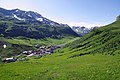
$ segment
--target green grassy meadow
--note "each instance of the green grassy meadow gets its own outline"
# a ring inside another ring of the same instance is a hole
[[[15,38],[5,39],[5,41],[10,43],[13,44],[18,44],[21,45],[19,44],[23,45],[32,46],[37,44],[44,45],[57,45],[67,43],[69,40],[70,42],[72,38],[73,39],[77,37],[67,36],[69,37],[64,37],[60,39],[48,38],[38,39],[24,38],[19,38],[21,37]]]
[[[63,53],[65,52],[57,53],[57,52],[54,54],[45,56],[41,58],[38,58],[32,57],[28,59],[30,60],[26,61],[19,62],[4,64],[0,64],[0,80],[120,80],[120,56],[119,54],[114,56],[109,55],[105,55],[97,54],[93,56],[94,55],[86,55],[78,57],[73,58],[69,58],[70,53]]]

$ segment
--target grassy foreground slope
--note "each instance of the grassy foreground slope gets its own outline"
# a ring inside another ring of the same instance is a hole
[[[120,21],[117,21],[111,24],[97,29],[88,34],[80,39],[78,37],[74,42],[74,40],[68,44],[62,49],[56,51],[55,54],[49,55],[47,55],[41,58],[32,57],[27,61],[18,62],[5,64],[0,63],[0,80],[120,80],[120,50],[120,45],[119,47],[120,41],[120,36],[119,38],[120,32]]]
[[[73,58],[68,58],[68,55],[66,55],[62,56],[61,53],[55,53],[57,54],[49,55],[48,55],[39,59],[33,58],[27,61],[19,62],[4,64],[0,64],[0,80],[120,80],[120,55],[110,56],[112,55],[94,55],[96,56],[91,55],[87,55],[79,57]]]

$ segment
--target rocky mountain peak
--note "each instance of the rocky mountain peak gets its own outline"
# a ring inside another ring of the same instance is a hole
[[[51,20],[48,19],[44,17],[40,14],[36,12],[32,11],[26,11],[18,9],[7,10],[7,9],[0,8],[0,14],[4,14],[2,15],[9,17],[14,18],[20,21],[24,21],[30,24],[32,23],[30,22],[36,22],[41,24],[41,23],[49,25],[56,26],[61,27],[59,26],[67,27],[69,27],[63,24],[60,24]]]

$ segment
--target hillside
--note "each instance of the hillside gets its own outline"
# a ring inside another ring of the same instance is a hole
[[[68,25],[64,24],[60,24],[51,20],[50,20],[35,12],[31,11],[25,11],[17,9],[9,10],[5,10],[7,9],[0,8],[0,35],[4,37],[17,37],[21,36],[29,38],[39,39],[48,37],[53,38],[62,38],[66,36],[78,36]]]
[[[93,54],[93,55],[97,53],[102,54],[108,55],[106,54],[114,55],[120,53],[120,45],[119,47],[120,43],[120,20],[118,20],[116,21],[111,24],[98,28],[94,30],[88,34],[83,37],[82,37],[78,40],[77,40],[70,44],[66,45],[67,48],[68,46],[71,50],[72,48],[73,54],[76,53],[74,56],[78,56],[86,54]]]

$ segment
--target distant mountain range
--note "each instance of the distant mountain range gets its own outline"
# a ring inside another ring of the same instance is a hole
[[[77,34],[66,24],[61,24],[48,19],[37,13],[32,11],[25,11],[18,9],[7,10],[2,8],[0,8],[0,36],[9,37],[16,37],[21,36],[31,38],[37,38],[37,39],[49,37],[54,38],[61,38],[65,36],[78,36],[78,34]]]
[[[92,30],[97,28],[97,26],[95,27],[87,28],[83,26],[82,27],[78,26],[74,26],[72,27],[73,31],[75,31],[78,35],[83,36],[88,33],[92,31]]]

